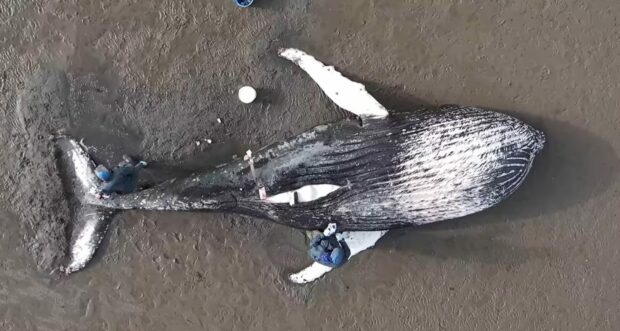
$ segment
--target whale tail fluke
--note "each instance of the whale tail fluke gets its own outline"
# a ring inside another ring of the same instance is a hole
[[[64,271],[67,275],[81,270],[92,260],[101,242],[105,237],[112,217],[115,213],[114,210],[92,205],[79,205],[73,220],[69,253],[69,257]]]
[[[57,136],[55,140],[57,149],[56,153],[60,175],[63,183],[65,194],[68,200],[71,211],[71,221],[69,233],[69,247],[67,261],[63,269],[66,275],[83,269],[94,256],[101,242],[105,236],[112,216],[116,213],[116,209],[89,203],[92,199],[97,199],[96,192],[98,184],[98,180],[94,172],[95,166],[88,153],[88,149],[80,142],[65,136]]]

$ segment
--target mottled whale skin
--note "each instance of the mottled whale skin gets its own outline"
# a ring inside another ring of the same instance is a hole
[[[90,203],[114,209],[123,209],[228,211],[251,215],[300,229],[319,229],[335,222],[341,230],[382,230],[417,224],[423,224],[461,217],[489,208],[512,194],[524,180],[537,153],[543,147],[544,137],[541,132],[510,116],[478,108],[451,106],[437,110],[395,115],[388,119],[375,121],[363,127],[349,121],[319,126],[292,139],[269,146],[255,153],[253,157],[256,179],[252,174],[248,161],[240,160],[224,165],[213,171],[166,183],[149,190],[117,197],[111,200],[97,200]],[[338,190],[316,200],[292,205],[285,203],[269,203],[259,198],[258,185],[264,186],[268,195],[294,190],[304,186],[328,183],[340,186]]]
[[[66,168],[74,170],[68,176],[75,203],[75,222],[68,273],[82,269],[93,255],[105,233],[108,218],[116,211],[130,209],[182,211],[221,211],[250,215],[296,228],[312,230],[322,229],[329,223],[336,223],[339,231],[375,231],[374,241],[360,244],[360,251],[371,246],[389,229],[454,219],[481,211],[502,201],[514,192],[525,179],[537,154],[543,147],[545,140],[544,134],[516,118],[497,112],[474,107],[450,106],[387,115],[387,111],[370,96],[360,84],[349,81],[330,68],[301,52],[289,54],[289,58],[309,73],[338,105],[360,116],[362,122],[347,120],[319,126],[286,141],[273,144],[253,153],[250,159],[239,159],[210,171],[162,183],[149,189],[104,200],[96,198],[97,180],[93,172],[94,165],[84,147],[72,139],[61,137],[58,142]],[[315,185],[326,185],[337,188],[310,201],[294,203],[275,203],[259,193],[262,188],[268,197]],[[357,93],[377,104],[350,102]],[[331,81],[339,81],[339,87],[329,90]]]

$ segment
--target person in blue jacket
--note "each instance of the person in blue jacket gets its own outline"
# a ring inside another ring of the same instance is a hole
[[[334,268],[342,266],[347,260],[347,254],[344,245],[345,245],[344,241],[339,241],[335,233],[326,236],[324,233],[318,233],[310,242],[309,249],[308,251],[309,255],[314,261],[326,266]]]
[[[147,165],[146,161],[141,161],[135,164],[131,157],[124,155],[123,160],[118,166],[114,168],[111,172],[104,168],[100,169],[101,168],[96,169],[96,175],[104,182],[100,189],[99,198],[109,198],[113,194],[126,194],[134,192],[137,189],[139,170]]]

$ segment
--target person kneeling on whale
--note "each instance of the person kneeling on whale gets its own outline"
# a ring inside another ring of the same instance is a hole
[[[100,164],[95,170],[97,177],[103,181],[103,184],[98,195],[99,199],[105,199],[109,198],[114,194],[126,194],[134,192],[137,187],[139,170],[148,164],[144,161],[140,161],[135,163],[133,159],[127,155],[123,155],[123,161],[110,171]]]
[[[342,266],[348,260],[344,241],[339,234],[336,233],[336,224],[330,223],[323,233],[319,233],[311,240],[308,252],[310,257],[316,262],[329,267],[334,268]]]

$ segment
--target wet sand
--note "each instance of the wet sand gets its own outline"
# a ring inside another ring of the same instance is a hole
[[[0,0],[0,104],[2,185],[0,223],[0,330],[299,330],[310,329],[407,330],[617,330],[620,326],[619,164],[620,138],[620,4],[616,1],[478,1],[474,2],[257,0],[251,9],[238,9],[229,1],[38,1]],[[22,130],[41,125],[40,149],[49,133],[61,126],[96,146],[99,159],[112,162],[123,153],[134,153],[154,162],[145,179],[155,181],[157,172],[179,163],[186,171],[213,166],[249,148],[256,148],[348,115],[334,106],[302,71],[275,55],[280,46],[300,47],[363,83],[383,103],[396,111],[414,111],[417,105],[464,104],[494,108],[517,116],[546,132],[548,143],[523,187],[508,201],[486,212],[451,222],[390,232],[376,247],[314,284],[305,287],[289,285],[284,276],[308,264],[303,232],[238,215],[128,212],[116,216],[99,256],[87,269],[68,278],[49,277],[50,256],[42,253],[63,245],[61,241],[35,235],[49,233],[44,219],[24,221],[24,210],[35,203],[18,199],[27,191],[53,205],[44,187],[21,187],[24,175],[45,176],[27,161],[42,155],[26,153]],[[37,122],[17,122],[18,97],[43,71],[66,74],[66,85],[45,91],[66,91]],[[248,84],[258,88],[260,101],[245,106],[236,99],[237,88]],[[194,143],[202,139],[212,139],[214,144]]]

